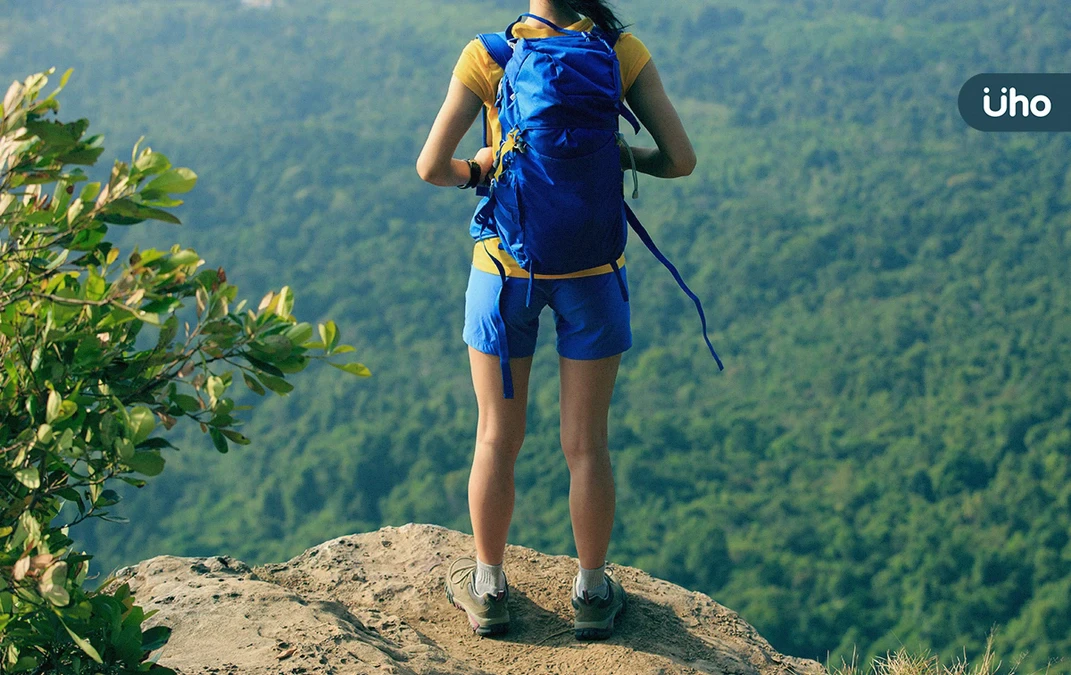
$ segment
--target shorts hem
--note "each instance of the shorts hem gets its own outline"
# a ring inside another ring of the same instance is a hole
[[[575,356],[564,353],[559,348],[558,352],[559,356],[572,360],[583,361],[593,361],[620,355],[623,354],[631,348],[631,342],[622,348],[608,350],[604,353],[599,352],[595,355],[585,354],[581,356]]]
[[[497,351],[497,346],[489,346],[485,343],[477,343],[475,344],[467,339],[464,339],[465,344],[479,352],[491,356],[500,357],[500,355]],[[528,358],[534,356],[534,349],[531,353],[525,354],[515,354],[511,353],[510,358]]]

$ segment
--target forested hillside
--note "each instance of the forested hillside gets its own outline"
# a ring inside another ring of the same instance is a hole
[[[976,655],[994,623],[1003,655],[1028,650],[1023,673],[1071,650],[1071,134],[986,134],[969,129],[957,113],[961,83],[980,72],[1071,72],[1071,15],[1058,0],[833,0],[621,0],[618,7],[650,49],[697,147],[699,167],[677,182],[644,178],[637,213],[705,302],[725,372],[710,361],[690,302],[638,241],[628,247],[635,345],[623,362],[610,424],[620,507],[610,558],[702,591],[738,611],[782,652],[831,661],[906,647]],[[99,572],[161,554],[230,554],[252,563],[283,560],[330,537],[418,520],[468,530],[465,492],[476,412],[461,333],[473,194],[423,185],[412,168],[462,46],[479,31],[499,30],[527,5],[523,1],[291,0],[258,9],[233,0],[35,0],[0,0],[0,79],[5,83],[51,66],[76,69],[64,97],[64,118],[86,115],[107,138],[108,156],[123,156],[138,137],[199,174],[201,183],[178,212],[187,226],[138,226],[123,244],[186,244],[226,271],[254,301],[268,286],[291,285],[308,320],[334,317],[375,377],[357,382],[325,367],[302,375],[290,397],[265,401],[244,429],[254,444],[219,456],[199,434],[184,439],[162,476],[117,508],[131,524],[96,523],[72,534],[98,555]],[[551,553],[571,553],[566,467],[557,444],[557,385],[551,321],[546,321],[534,367],[528,439],[520,461],[513,541]],[[475,133],[462,152],[476,152]]]

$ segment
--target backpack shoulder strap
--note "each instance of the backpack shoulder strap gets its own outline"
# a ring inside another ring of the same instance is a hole
[[[489,33],[479,34],[477,37],[495,62],[502,68],[505,69],[507,63],[512,55],[512,48],[508,41],[506,32],[501,32],[497,33]]]
[[[504,70],[508,61],[512,56],[512,48],[509,43],[506,32],[477,34],[477,38],[495,62]],[[490,137],[486,106],[482,108],[483,131],[483,146],[490,146]],[[477,186],[476,193],[481,196],[486,196],[490,193],[485,186]]]

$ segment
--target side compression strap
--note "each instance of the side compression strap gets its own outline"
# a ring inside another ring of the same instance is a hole
[[[622,276],[620,268],[615,260],[610,263],[612,270],[616,277],[622,296],[624,302],[629,303],[629,296],[625,282]]]
[[[669,270],[680,287],[694,302],[701,320],[704,339],[720,370],[724,370],[723,364],[715,351],[707,334],[707,321],[699,298],[690,290],[673,264],[658,250],[649,234],[641,224],[633,211],[626,202],[625,207],[627,219],[633,229],[647,247],[664,266]]]

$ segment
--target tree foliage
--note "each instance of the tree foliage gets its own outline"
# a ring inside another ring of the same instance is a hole
[[[175,196],[192,190],[198,177],[187,168],[172,167],[165,155],[135,146],[130,163],[116,161],[106,182],[92,182],[81,167],[93,165],[103,152],[101,135],[86,136],[89,121],[60,122],[56,96],[70,72],[51,95],[41,96],[51,70],[12,84],[0,109],[0,396],[0,658],[0,671],[64,673],[172,672],[148,659],[167,640],[170,630],[162,625],[143,631],[141,623],[151,615],[136,605],[126,583],[96,593],[85,590],[91,555],[76,550],[68,529],[90,519],[116,520],[111,510],[121,499],[116,483],[140,487],[163,471],[172,444],[158,433],[186,420],[208,435],[219,452],[226,453],[231,444],[247,444],[230,390],[238,377],[255,394],[290,392],[287,376],[303,370],[311,360],[354,350],[340,343],[334,322],[320,324],[320,341],[313,341],[313,327],[293,318],[294,297],[288,286],[267,295],[256,310],[246,308],[222,269],[207,269],[197,252],[176,245],[167,250],[136,250],[125,256],[106,239],[110,226],[130,226],[150,219],[178,225],[179,221],[169,210],[183,203]],[[329,364],[353,374],[369,374],[361,363]]]

